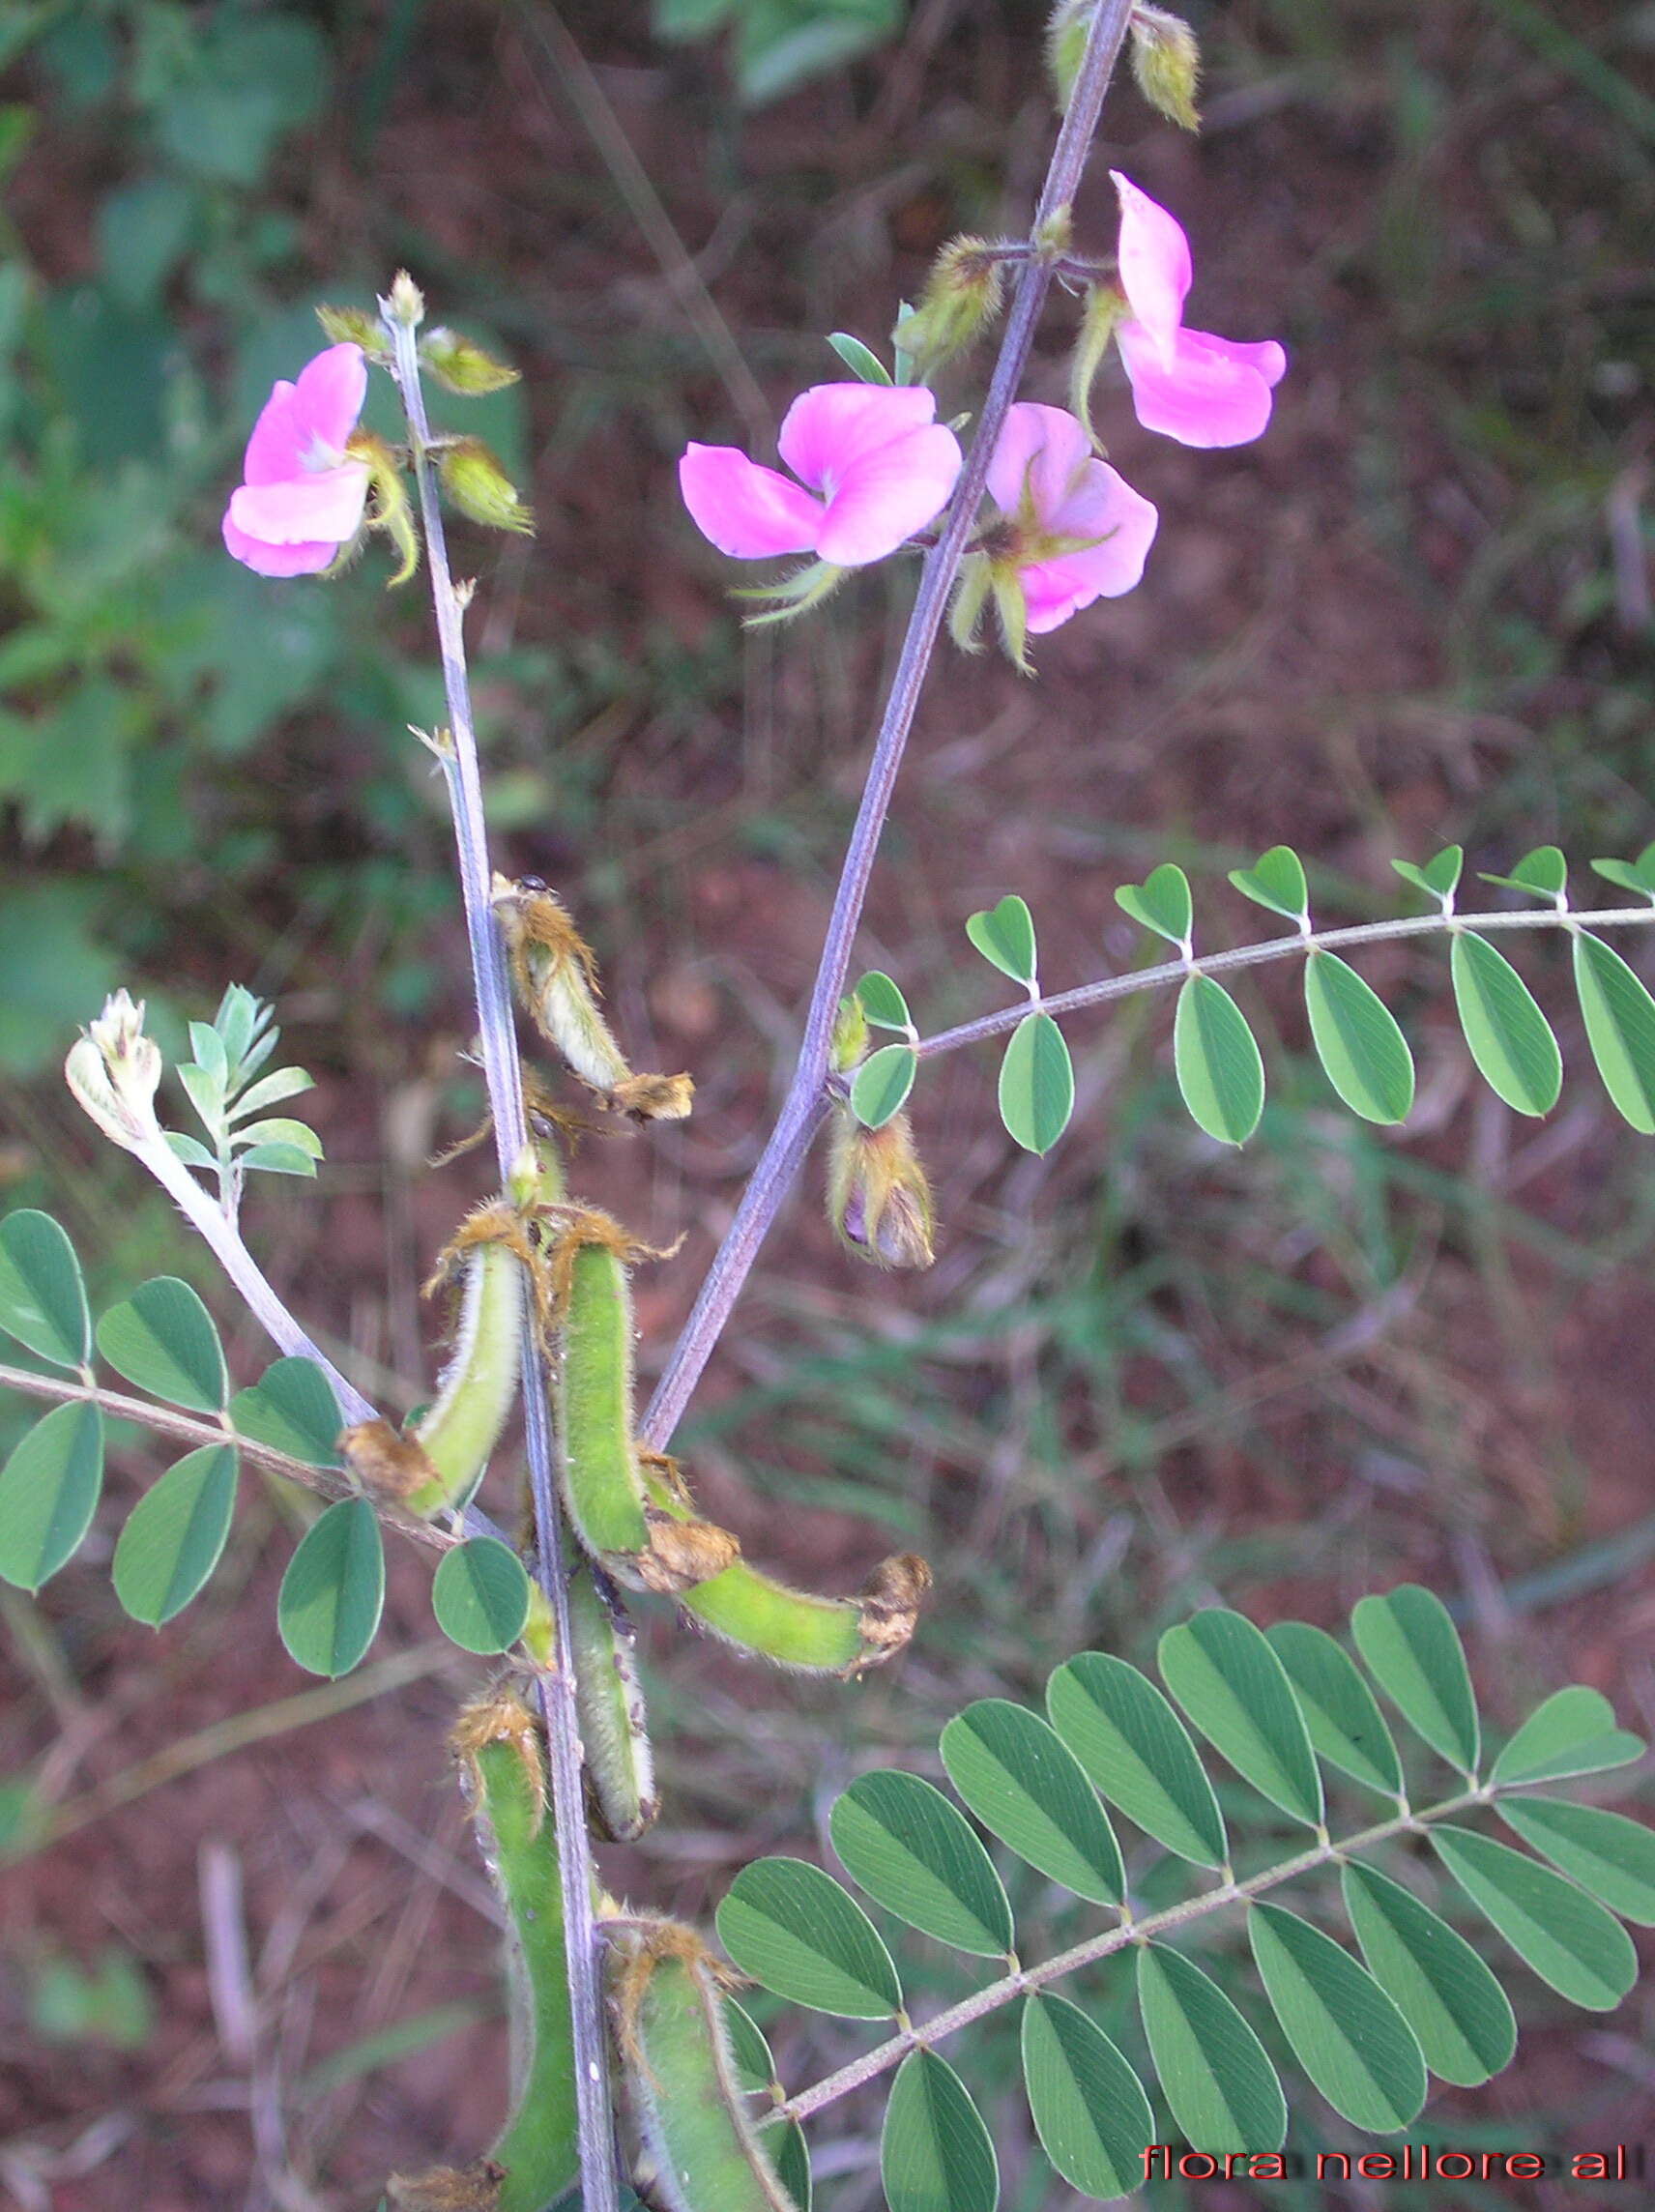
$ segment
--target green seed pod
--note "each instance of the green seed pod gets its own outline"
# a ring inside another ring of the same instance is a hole
[[[632,1434],[633,1327],[628,1270],[620,1254],[606,1243],[582,1241],[567,1256],[567,1286],[556,1380],[556,1426],[562,1497],[572,1527],[585,1550],[599,1557],[642,1554],[648,1543],[644,1491]]]
[[[615,1944],[615,2000],[629,2097],[652,2167],[651,2186],[669,2212],[798,2212],[795,2200],[778,2178],[747,2117],[726,2023],[722,1994],[732,1977],[690,1928],[663,1922],[629,1932]]]
[[[513,1692],[498,1686],[464,1710],[451,1739],[470,1782],[488,1868],[508,1912],[508,1970],[511,2003],[512,2073],[511,2113],[488,2162],[503,2171],[491,2212],[543,2212],[578,2176],[579,2161],[573,2057],[558,1855],[545,1822],[546,1782],[543,1747],[534,1717]]]
[[[520,1371],[523,1323],[531,1281],[531,1250],[522,1219],[510,1206],[497,1200],[470,1215],[442,1256],[427,1292],[457,1279],[459,1294],[451,1357],[440,1383],[438,1397],[412,1433],[435,1471],[434,1479],[412,1490],[405,1499],[408,1509],[428,1518],[443,1509],[462,1507],[476,1492],[515,1400]]]
[[[633,1656],[633,1633],[617,1600],[611,1602],[598,1570],[582,1567],[571,1576],[568,1592],[575,1691],[589,1787],[605,1828],[615,1842],[634,1841],[653,1822],[658,1807],[645,1705]]]
[[[694,1086],[688,1076],[633,1075],[601,1012],[595,958],[561,901],[537,877],[516,882],[496,875],[491,899],[506,943],[517,999],[543,1036],[557,1048],[574,1074],[618,1110],[641,1121],[682,1119],[688,1114]]]

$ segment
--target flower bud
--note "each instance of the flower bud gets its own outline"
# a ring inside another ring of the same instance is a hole
[[[382,364],[389,361],[389,349],[383,324],[378,315],[365,309],[336,306],[325,304],[317,306],[315,313],[323,331],[332,343],[351,343],[357,345],[369,359]]]
[[[479,346],[442,326],[431,330],[419,344],[421,363],[448,391],[466,395],[480,395],[497,392],[518,381],[521,372],[494,359]]]
[[[134,1003],[124,988],[107,1000],[102,1014],[69,1052],[65,1065],[65,1077],[78,1104],[109,1138],[124,1149],[135,1151],[165,1142],[153,1106],[163,1065],[160,1048],[144,1034],[144,1002]]]
[[[867,1129],[841,1107],[835,1114],[828,1178],[828,1215],[833,1228],[848,1249],[881,1268],[927,1267],[933,1264],[934,1208],[928,1179],[915,1149],[907,1114],[899,1113],[878,1129]]]
[[[1045,40],[1046,64],[1059,112],[1066,111],[1076,80],[1098,0],[1058,0],[1048,22]]]
[[[918,304],[903,312],[893,331],[893,344],[913,362],[914,381],[924,384],[951,360],[973,345],[1002,312],[1005,289],[1003,264],[986,240],[963,236],[946,244],[938,253]]]
[[[522,502],[496,456],[480,440],[463,437],[442,447],[438,456],[439,475],[445,491],[458,510],[481,526],[524,534],[533,534],[533,513]]]
[[[1144,98],[1161,114],[1191,132],[1199,131],[1201,121],[1194,102],[1200,75],[1200,50],[1190,24],[1169,12],[1140,0],[1129,18],[1133,73]]]
[[[866,1053],[869,1032],[867,1019],[859,1001],[853,996],[846,996],[839,1001],[829,1045],[829,1066],[835,1074],[848,1074],[857,1066]]]
[[[399,271],[394,278],[385,305],[392,319],[408,328],[417,328],[423,319],[425,303],[422,294],[407,271]]]

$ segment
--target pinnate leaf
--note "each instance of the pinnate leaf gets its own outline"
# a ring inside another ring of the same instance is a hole
[[[1409,1049],[1395,1020],[1366,981],[1335,954],[1313,949],[1305,963],[1304,990],[1313,1041],[1328,1080],[1344,1102],[1361,1118],[1385,1126],[1406,1121],[1413,1100],[1414,1075]]]
[[[1263,1633],[1241,1615],[1226,1608],[1209,1608],[1164,1633],[1157,1651],[1161,1674],[1188,1718],[1245,1779],[1291,1817],[1314,1828],[1321,1823],[1324,1808],[1320,1773],[1302,1714],[1283,1664]]]
[[[1012,1951],[1013,1932],[1009,1905],[990,1859],[964,1818],[935,1786],[912,1774],[886,1769],[862,1774],[835,1802],[828,1824],[834,1847],[850,1874],[880,1905],[923,1933],[975,1955],[1000,1957]]]
[[[912,2052],[897,2072],[887,2105],[881,2141],[881,2173],[889,2212],[993,2212],[999,2200],[999,2173],[993,2143],[979,2112],[957,2074],[934,2052],[922,2047]]]
[[[186,1608],[204,1586],[222,1554],[234,1514],[239,1461],[232,1444],[206,1444],[178,1461],[149,1490],[130,1513],[114,1551],[112,1579],[117,1597],[130,1616],[159,1629]]]
[[[1278,2150],[1286,2137],[1287,2110],[1275,2070],[1253,2029],[1208,1976],[1175,1950],[1152,1942],[1139,1948],[1138,1994],[1142,2021],[1165,2099],[1180,2131],[1194,2148],[1212,2153]]]
[[[278,1593],[277,1621],[283,1643],[296,1663],[310,1673],[334,1678],[351,1672],[362,1659],[377,1632],[383,1605],[385,1581],[384,1550],[377,1518],[365,1498],[349,1498],[331,1505],[307,1531],[289,1563]]]
[[[1265,1090],[1263,1064],[1257,1043],[1241,1011],[1224,988],[1206,975],[1190,975],[1180,988],[1175,1018],[1175,1068],[1180,1093],[1193,1119],[1205,1133],[1220,1142],[1240,1146],[1255,1131],[1263,1111]]]
[[[1423,2106],[1429,2083],[1420,2045],[1389,1994],[1339,1943],[1296,1915],[1279,1906],[1256,1902],[1248,1911],[1248,1929],[1254,1958],[1278,2021],[1301,2066],[1328,2103],[1352,2124],[1374,2132],[1393,2132],[1407,2126]]]
[[[1011,1700],[988,1699],[973,1703],[945,1726],[941,1738],[942,1757],[953,1787],[979,1821],[1037,1870],[1076,1894],[1097,1903],[1118,1904],[1126,1894],[1119,1848],[1106,1815],[1078,1761],[1048,1723]]]
[[[227,1369],[217,1328],[197,1294],[180,1279],[160,1276],[142,1285],[127,1300],[110,1309],[98,1324],[97,1341],[101,1353],[126,1380],[158,1397],[199,1412],[217,1413],[224,1408],[229,1392]]]
[[[1497,1980],[1465,1938],[1405,1888],[1367,1864],[1347,1860],[1342,1876],[1344,1901],[1370,1972],[1392,1998],[1418,2039],[1428,2066],[1440,2079],[1464,2086],[1475,2086],[1504,2068],[1516,2050],[1517,2028],[1511,2006]]]
[[[1611,2011],[1629,1992],[1637,1976],[1637,1956],[1630,1938],[1614,1916],[1573,1882],[1525,1855],[1476,1832],[1451,1823],[1433,1823],[1428,1833],[1442,1864],[1534,1973],[1570,2001],[1589,2010]]]
[[[1394,1742],[1368,1684],[1343,1646],[1324,1631],[1308,1623],[1285,1620],[1265,1632],[1293,1687],[1314,1749],[1326,1763],[1388,1795],[1402,1795],[1403,1774]]]
[[[1403,1585],[1386,1594],[1362,1598],[1352,1612],[1351,1627],[1362,1659],[1387,1696],[1425,1741],[1446,1761],[1467,1776],[1476,1768],[1480,1745],[1477,1709],[1460,1638],[1445,1608],[1436,1594],[1417,1585]]]
[[[1541,1010],[1517,971],[1496,947],[1473,932],[1457,931],[1452,939],[1450,966],[1457,1005],[1466,1038],[1480,1072],[1498,1096],[1518,1112],[1537,1118],[1556,1104],[1562,1083],[1562,1062],[1556,1041]]]
[[[1605,1770],[1629,1763],[1644,1755],[1646,1747],[1640,1738],[1618,1728],[1612,1707],[1599,1691],[1584,1685],[1571,1685],[1553,1694],[1523,1723],[1495,1761],[1491,1779],[1501,1788]]]
[[[1140,1827],[1176,1854],[1197,1864],[1218,1867],[1226,1863],[1226,1831],[1212,1789],[1190,1738],[1167,1700],[1142,1673],[1110,1653],[1083,1652],[1055,1671],[1048,1683],[1047,1702],[1051,1723],[1099,1791]]]
[[[901,1986],[890,1956],[869,1918],[842,1886],[820,1868],[793,1858],[771,1857],[756,1861],[739,1873],[718,1908],[716,1918],[718,1937],[738,1966],[763,1986],[808,2008],[852,2018],[878,2019],[892,2016],[901,2006]]]
[[[1055,1020],[1041,1010],[1025,1015],[1007,1044],[999,1078],[999,1105],[1003,1124],[1016,1143],[1029,1151],[1043,1155],[1055,1145],[1068,1124],[1074,1106],[1074,1073],[1068,1047]]]
[[[35,1423],[14,1449],[0,1472],[0,1579],[33,1592],[67,1563],[86,1535],[102,1490],[104,1443],[102,1415],[96,1405],[83,1402],[61,1405]]]
[[[1060,1997],[1039,1993],[1027,1998],[1022,2023],[1022,2052],[1026,2087],[1036,2131],[1052,2166],[1064,2180],[1087,2196],[1105,2200],[1127,2196],[1143,2184],[1143,2152],[1156,2138],[1152,2110],[1138,2077],[1110,2038],[1077,2006]]]
[[[80,1266],[68,1235],[53,1217],[36,1209],[17,1209],[0,1219],[0,1327],[39,1356],[55,1365],[76,1370],[85,1366],[91,1357],[91,1324]]]

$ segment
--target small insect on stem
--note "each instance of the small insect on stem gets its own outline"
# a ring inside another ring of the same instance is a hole
[[[541,1034],[558,1050],[573,1073],[616,1111],[641,1121],[683,1119],[690,1111],[694,1085],[686,1073],[668,1076],[632,1073],[597,1004],[600,996],[595,958],[561,900],[537,877],[515,881],[496,874],[490,894],[506,944],[516,996]]]
[[[737,1979],[689,1927],[664,1921],[634,1923],[613,1936],[613,2000],[628,2092],[650,2166],[646,2186],[668,2212],[798,2212],[795,2200],[774,2171],[746,2116],[724,2013],[724,1993]]]

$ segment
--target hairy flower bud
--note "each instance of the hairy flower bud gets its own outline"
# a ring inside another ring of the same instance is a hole
[[[1070,366],[1069,405],[1094,448],[1100,446],[1090,413],[1090,396],[1096,375],[1112,342],[1118,323],[1130,311],[1118,284],[1107,282],[1090,286]]]
[[[422,293],[406,271],[399,271],[393,280],[385,306],[392,319],[408,328],[417,328],[423,320],[425,305]]]
[[[366,309],[322,304],[315,310],[321,329],[332,343],[349,343],[357,345],[366,357],[378,363],[388,363],[390,355],[384,327],[378,315]]]
[[[357,430],[345,450],[351,457],[366,463],[369,474],[368,498],[362,530],[383,532],[398,554],[398,568],[388,580],[387,589],[406,584],[418,568],[420,545],[412,509],[400,466],[391,448],[373,432]],[[354,557],[358,544],[346,546],[329,573],[335,573]]]
[[[1045,40],[1046,64],[1059,112],[1067,111],[1098,0],[1058,0],[1048,22]]]
[[[866,1053],[869,1033],[869,1025],[859,1001],[854,995],[840,999],[830,1038],[829,1065],[836,1074],[848,1074],[857,1066]]]
[[[419,350],[421,365],[446,389],[464,395],[480,395],[497,392],[518,381],[521,372],[496,360],[476,343],[444,327],[434,328],[421,339]]]
[[[1003,262],[985,239],[963,236],[948,243],[938,253],[918,304],[904,312],[893,329],[893,344],[913,362],[915,382],[926,384],[943,366],[974,344],[1002,313],[1005,289]]]
[[[153,1106],[163,1065],[160,1049],[144,1033],[145,1003],[134,1003],[124,988],[106,1001],[102,1014],[69,1052],[65,1065],[66,1080],[78,1104],[114,1143],[134,1152],[165,1142]]]
[[[1195,102],[1201,66],[1199,46],[1190,25],[1175,14],[1139,0],[1130,16],[1131,58],[1135,80],[1147,102],[1161,114],[1191,132],[1199,131],[1200,117]]]
[[[908,1117],[900,1112],[876,1131],[858,1124],[843,1107],[835,1115],[828,1176],[829,1221],[848,1249],[881,1268],[925,1268],[933,1264],[934,1208],[929,1183],[915,1148]]]
[[[464,437],[444,445],[438,453],[438,469],[444,491],[462,513],[482,526],[527,535],[534,532],[533,512],[524,505],[497,457],[481,440]]]

